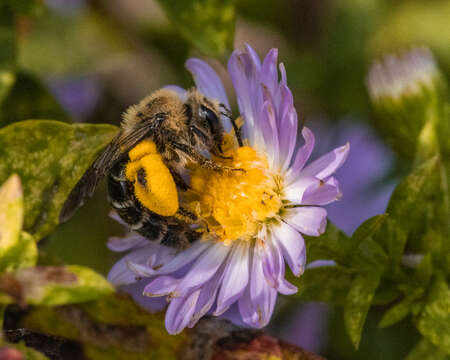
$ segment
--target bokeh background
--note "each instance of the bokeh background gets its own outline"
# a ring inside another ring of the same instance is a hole
[[[272,47],[279,48],[279,58],[286,66],[289,86],[293,92],[300,121],[315,131],[317,144],[313,158],[349,141],[352,149],[349,158],[338,174],[344,193],[342,200],[328,207],[330,220],[350,235],[362,221],[385,210],[392,189],[411,164],[409,159],[390,148],[377,130],[377,121],[372,112],[365,84],[366,75],[371,62],[390,52],[400,52],[417,45],[427,45],[433,52],[444,74],[450,74],[450,0],[241,0],[233,3],[236,19],[233,47],[238,48],[249,42],[262,57]],[[31,118],[45,118],[65,121],[119,124],[121,113],[129,106],[156,89],[168,84],[177,84],[189,88],[193,83],[184,67],[185,60],[191,56],[204,56],[205,52],[192,44],[155,0],[46,0],[28,10],[17,22],[18,36],[17,54],[20,71],[15,85],[2,106],[2,123]],[[371,309],[365,326],[360,349],[355,352],[344,330],[341,310],[321,304],[308,303],[300,305],[285,298],[279,300],[276,312],[268,331],[282,338],[333,360],[342,359],[402,359],[420,337],[408,320],[383,330],[376,327],[383,311],[382,307]],[[108,217],[105,185],[101,185],[93,199],[69,222],[39,244],[49,258],[67,263],[86,265],[106,274],[117,258],[104,246],[108,237],[122,234],[122,228]],[[223,66],[229,53],[217,51],[215,59],[205,58],[220,72],[230,91],[230,83]]]

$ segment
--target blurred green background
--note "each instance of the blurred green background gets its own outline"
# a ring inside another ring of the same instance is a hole
[[[329,209],[331,220],[349,234],[364,220],[383,211],[396,180],[409,166],[409,160],[395,154],[377,133],[377,124],[370,107],[364,80],[370,63],[387,52],[398,52],[416,45],[427,45],[433,52],[444,74],[450,74],[450,1],[446,0],[260,0],[222,1],[206,0],[186,17],[177,12],[177,1],[125,0],[72,0],[22,1],[4,0],[6,4],[0,6],[0,44],[11,47],[11,55],[0,55],[0,63],[5,72],[0,73],[0,81],[8,91],[0,92],[0,126],[28,118],[46,118],[64,121],[119,124],[121,114],[127,107],[161,86],[174,83],[189,88],[193,83],[184,67],[185,60],[192,56],[205,56],[223,77],[230,96],[231,84],[223,68],[232,48],[240,48],[247,42],[262,56],[272,47],[279,48],[279,58],[286,66],[289,85],[294,94],[300,121],[317,131],[318,154],[349,140],[358,156],[352,155],[338,177],[344,185],[344,200]],[[407,320],[382,331],[376,325],[384,308],[375,308],[370,312],[359,351],[355,351],[345,333],[340,310],[311,304],[301,306],[285,298],[280,303],[270,331],[288,340],[332,359],[402,359],[420,336]],[[105,247],[106,238],[123,233],[121,227],[108,217],[105,187],[103,183],[95,195],[73,219],[39,244],[45,255],[41,261],[87,265],[105,274],[118,257]],[[217,28],[202,27],[212,16]],[[14,69],[15,81],[8,83],[8,69]],[[349,169],[359,168],[367,170],[354,172]],[[15,42],[10,43],[12,29]]]

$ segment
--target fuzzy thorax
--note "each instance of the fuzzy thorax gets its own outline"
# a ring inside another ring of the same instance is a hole
[[[224,156],[233,158],[229,159],[216,158],[215,161],[234,168],[246,170],[227,172],[208,171],[200,167],[193,169],[191,183],[194,200],[189,204],[192,211],[205,222],[207,231],[217,236],[219,240],[229,244],[234,240],[250,240],[254,238],[264,223],[276,218],[282,205],[279,188],[274,175],[269,169],[267,159],[249,146],[245,146],[224,152]]]
[[[169,170],[163,161],[161,155],[157,152],[156,145],[150,141],[143,141],[129,152],[130,161],[126,167],[126,178],[134,184],[134,191],[137,198],[143,206],[156,213],[163,216],[173,216],[177,212],[179,205],[176,185]]]

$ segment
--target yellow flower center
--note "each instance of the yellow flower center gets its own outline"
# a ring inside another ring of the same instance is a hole
[[[205,222],[207,231],[216,235],[221,242],[229,243],[234,240],[249,240],[255,237],[264,222],[276,218],[281,206],[279,178],[270,171],[266,157],[248,146],[226,150],[224,156],[231,159],[215,158],[216,162],[226,166],[245,171],[226,171],[222,172],[207,170],[202,167],[197,167],[192,171],[191,186],[193,195],[188,206],[197,216]]]

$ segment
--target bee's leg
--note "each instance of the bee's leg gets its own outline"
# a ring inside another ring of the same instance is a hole
[[[203,141],[207,141],[207,135],[200,129],[196,126],[194,125],[190,125],[189,128],[189,136],[192,144],[194,144],[196,143],[195,139],[195,135],[199,136],[198,137],[203,139]]]
[[[243,145],[241,130],[241,129],[237,124],[235,120],[235,119],[230,118],[230,121],[233,127],[237,141],[240,147],[244,146]]]
[[[222,159],[227,160],[231,160],[234,158],[231,156],[224,156],[220,154],[214,154],[214,156],[215,156]]]
[[[184,208],[180,207],[175,215],[175,216],[177,219],[189,224],[194,224],[197,220],[198,219],[196,215],[190,211]]]
[[[180,174],[174,170],[170,169],[169,169],[172,176],[178,188],[182,190],[182,191],[186,191],[190,189],[190,187],[184,180]]]
[[[195,241],[200,238],[201,234],[190,228],[184,224],[170,224],[167,232],[161,242],[161,244],[181,250],[188,248]]]
[[[188,155],[194,162],[207,169],[220,172],[242,171],[246,171],[239,168],[235,168],[219,164],[205,157],[196,151],[193,147],[188,145],[175,142],[172,142],[171,145],[177,149],[182,151]]]
[[[157,243],[161,243],[165,237],[168,231],[168,224],[167,219],[163,217],[150,211],[151,210],[141,208],[142,215],[142,219],[139,224],[139,226],[134,226],[133,230],[137,232],[145,237],[149,240]]]

